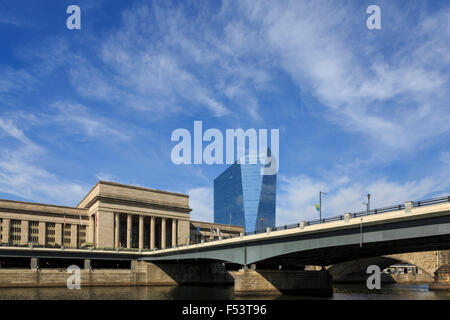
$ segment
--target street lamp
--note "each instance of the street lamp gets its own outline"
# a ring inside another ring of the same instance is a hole
[[[366,202],[368,203],[362,203],[366,205],[367,215],[370,215],[370,200],[371,194],[367,194],[368,201]]]
[[[321,218],[322,206],[321,204],[322,200],[321,202],[322,196],[322,194],[326,195],[326,193],[321,191],[319,193],[319,209],[320,217],[319,215],[320,219],[319,219],[321,222]]]
[[[261,220],[262,233],[264,230],[263,226],[264,218],[263,217],[260,218]]]

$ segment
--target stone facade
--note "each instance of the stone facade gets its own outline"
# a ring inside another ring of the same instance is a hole
[[[1,240],[2,245],[39,246],[45,246],[78,248],[82,246],[89,246],[97,248],[158,249],[179,246],[190,242],[191,227],[189,199],[187,195],[103,181],[99,181],[76,207],[57,206],[53,205],[5,200],[0,200]],[[232,233],[236,233],[232,226],[223,227],[208,223],[202,223],[202,228],[213,229],[220,228],[228,236],[227,229]],[[35,227],[33,237],[30,233],[30,222]],[[15,223],[12,229],[11,220]]]
[[[244,227],[222,224],[213,224],[205,222],[191,221],[190,224],[190,232],[191,236],[190,243],[205,241],[205,242],[217,240],[220,238],[226,239],[232,237],[238,237],[244,231]]]

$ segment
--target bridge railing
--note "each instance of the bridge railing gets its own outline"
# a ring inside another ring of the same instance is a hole
[[[405,209],[404,203],[397,205],[391,206],[373,209],[368,212],[367,210],[358,212],[350,213],[350,217],[354,218],[390,212],[397,211]],[[423,200],[417,201],[413,201],[413,207],[417,208],[418,207],[433,205],[448,202],[450,202],[450,195],[441,197]],[[311,225],[315,225],[323,223],[339,221],[345,219],[345,215],[335,216],[326,218],[307,221],[304,223],[308,226]],[[283,230],[300,227],[300,223],[296,223],[298,224],[293,224],[281,226],[273,227],[272,230],[275,231]],[[260,234],[266,232],[265,230],[257,230],[252,232],[246,232],[245,235],[249,235]]]

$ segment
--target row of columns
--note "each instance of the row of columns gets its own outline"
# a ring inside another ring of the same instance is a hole
[[[126,247],[131,249],[132,233],[132,214],[127,214],[126,243]],[[139,214],[139,249],[144,249],[144,220],[145,216]],[[156,217],[152,216],[150,218],[150,249],[155,249],[155,233]],[[115,242],[114,244],[115,248],[119,248],[120,220],[120,213],[115,213],[115,228],[114,232],[115,236]],[[163,217],[161,219],[161,248],[164,249],[166,248],[166,222],[167,218]],[[177,219],[172,219],[172,246],[177,246]]]

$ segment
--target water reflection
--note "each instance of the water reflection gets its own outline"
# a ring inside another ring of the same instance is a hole
[[[86,287],[79,290],[70,290],[66,288],[0,288],[0,300],[170,300],[193,299],[205,300],[218,299],[319,299],[325,298],[306,296],[235,296],[233,290],[233,286],[200,287],[194,286],[144,286],[130,287],[126,286],[122,287]],[[442,291],[429,291],[427,285],[383,285],[382,289],[378,291],[370,291],[363,285],[347,285],[335,284],[333,297],[326,299],[341,300],[374,300],[416,299],[427,300],[433,300],[450,299],[450,292]]]

